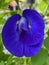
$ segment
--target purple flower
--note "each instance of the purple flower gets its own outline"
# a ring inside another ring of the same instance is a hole
[[[6,50],[7,48],[9,52],[12,52],[10,53],[16,56],[20,57],[24,56],[29,57],[36,55],[39,51],[41,49],[44,38],[44,21],[40,15],[39,13],[34,10],[30,9],[26,9],[25,11],[24,9],[22,16],[18,15],[20,14],[15,14],[11,17],[8,19],[3,28],[2,33],[2,37],[3,43],[6,48]]]

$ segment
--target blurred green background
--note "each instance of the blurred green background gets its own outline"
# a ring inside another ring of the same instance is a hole
[[[16,0],[18,6],[18,10],[13,11],[15,10],[8,10],[9,3],[13,0],[0,0],[0,65],[49,65],[49,0],[32,0],[32,2],[27,1],[29,2],[26,1],[28,0]],[[22,11],[27,8],[31,8],[36,10],[40,13],[44,20],[45,24],[45,35],[43,45],[40,51],[36,56],[29,58],[24,57],[20,58],[16,57],[9,53],[7,49],[3,46],[2,39],[1,35],[2,37],[1,33],[2,35],[2,29],[7,19],[14,14],[17,13],[21,15],[22,15]]]

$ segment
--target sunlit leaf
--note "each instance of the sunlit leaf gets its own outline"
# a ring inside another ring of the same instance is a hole
[[[12,0],[5,0],[6,3],[8,3]]]
[[[39,53],[35,56],[31,58],[31,65],[43,65],[46,61],[48,57],[48,53],[45,49],[41,49]]]
[[[7,60],[10,55],[6,54],[4,54],[4,53],[0,51],[0,61],[7,61]]]
[[[1,33],[0,35],[0,53],[3,49],[3,45],[2,42]]]
[[[44,36],[44,38],[45,40],[48,36],[47,32]]]
[[[45,24],[45,28],[44,32],[47,33],[49,29],[47,25],[48,24]]]
[[[44,41],[44,45],[49,51],[49,35]]]
[[[47,7],[47,3],[43,0],[42,0],[39,5],[39,9],[42,11],[45,11],[43,10]]]
[[[1,60],[0,65],[4,65],[4,62],[2,61]]]
[[[12,59],[13,61],[12,56],[9,56],[8,60],[7,61],[7,65],[11,65],[12,63]]]

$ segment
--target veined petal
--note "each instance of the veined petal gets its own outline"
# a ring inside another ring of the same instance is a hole
[[[28,32],[29,32],[29,37],[28,35],[26,40],[28,41],[27,45],[34,45],[38,44],[38,43],[41,39],[43,35],[44,37],[44,21],[40,14],[34,10],[30,9],[27,9],[23,11],[23,18],[24,16],[27,20],[28,18],[28,20],[30,24],[30,28]],[[31,43],[28,42],[31,41]]]
[[[19,57],[23,56],[23,46],[21,44],[20,45],[18,40],[19,38],[19,32],[17,32],[17,27],[16,23],[19,19],[20,21],[21,16],[17,14],[14,15],[10,18],[8,19],[3,28],[2,33],[2,37],[3,43],[5,46],[9,51],[10,52],[14,55],[18,56]]]
[[[35,56],[37,53],[38,55],[38,53],[40,50],[42,46],[43,41],[43,37],[40,41],[40,42],[37,43],[39,44],[30,46],[25,45],[24,48],[24,53],[26,57],[28,57]]]

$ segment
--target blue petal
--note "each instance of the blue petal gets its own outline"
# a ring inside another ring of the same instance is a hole
[[[19,19],[20,21],[21,16],[17,14],[14,15],[10,18],[8,19],[3,28],[2,33],[2,37],[3,43],[5,46],[9,51],[10,52],[14,55],[18,56],[19,57],[23,56],[23,44],[22,46],[19,42],[19,32],[17,31],[17,27],[16,23]]]
[[[30,30],[28,31],[28,35],[26,36],[25,43],[28,45],[34,45],[38,44],[38,43],[44,35],[44,21],[40,14],[34,10],[30,9],[27,9],[23,11],[23,18],[24,16],[27,20],[28,18],[28,20],[30,24]]]
[[[24,53],[26,57],[28,57],[35,56],[37,53],[38,55],[38,53],[40,50],[42,46],[43,41],[43,37],[37,45],[29,46],[25,45],[24,48]]]

